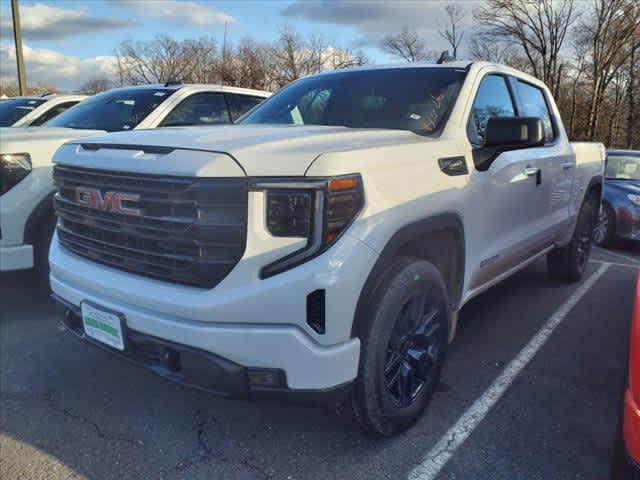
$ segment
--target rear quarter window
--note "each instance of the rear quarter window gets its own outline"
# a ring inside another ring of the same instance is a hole
[[[234,123],[239,118],[264,100],[264,98],[253,96],[237,94],[231,94],[227,93],[226,96],[229,106],[231,118]]]

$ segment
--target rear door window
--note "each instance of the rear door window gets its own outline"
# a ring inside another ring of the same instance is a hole
[[[228,102],[231,118],[235,122],[240,117],[264,100],[264,98],[246,95],[226,93],[226,97]]]
[[[223,93],[207,92],[193,94],[184,100],[172,111],[167,116],[160,125],[161,127],[211,125],[232,123]]]
[[[533,117],[537,117],[542,120],[544,127],[546,143],[551,143],[555,138],[555,133],[552,118],[543,90],[535,86],[520,80],[516,80],[517,88],[522,111],[520,116]]]
[[[498,75],[487,75],[482,81],[475,98],[472,108],[468,129],[469,139],[475,145],[483,145],[487,123],[490,118],[497,117],[511,117],[515,116],[515,107],[505,77]]]

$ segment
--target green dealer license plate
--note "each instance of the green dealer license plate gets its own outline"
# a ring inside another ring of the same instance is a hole
[[[100,342],[122,351],[124,348],[124,342],[121,316],[84,302],[81,305],[82,318],[85,332],[88,336]]]

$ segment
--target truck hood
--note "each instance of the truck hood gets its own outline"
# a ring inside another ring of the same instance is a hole
[[[176,149],[200,150],[227,154],[235,159],[249,176],[303,175],[312,162],[322,153],[368,148],[392,144],[424,141],[424,138],[408,131],[373,129],[353,129],[344,127],[272,125],[229,125],[231,126],[165,128],[114,133],[89,139],[91,144],[106,144],[131,145],[132,149],[143,146],[170,147]]]
[[[104,133],[103,131],[89,130],[81,130],[68,128],[52,127],[11,127],[7,128],[0,128],[0,153],[30,153],[34,167],[39,166],[43,166],[51,163],[51,159],[54,153],[62,144],[78,138]]]

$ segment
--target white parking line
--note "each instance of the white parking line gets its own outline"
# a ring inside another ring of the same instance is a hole
[[[603,254],[608,255],[614,256],[631,262],[636,265],[640,265],[640,260],[634,258],[629,256],[608,250],[600,248],[601,247],[594,247],[594,249]]]
[[[613,267],[622,267],[629,268],[637,270],[640,269],[640,264],[630,264],[626,263],[610,262],[599,260],[594,260],[593,259],[589,260],[590,263],[599,264],[605,264],[609,265]]]
[[[583,297],[609,268],[610,264],[604,263],[583,283],[574,292],[555,312],[532,338],[529,342],[507,366],[491,385],[464,413],[429,452],[424,458],[421,464],[414,468],[409,474],[409,480],[433,480],[457,450],[468,438],[506,391],[518,375],[527,365],[539,350],[547,341],[554,331]]]

